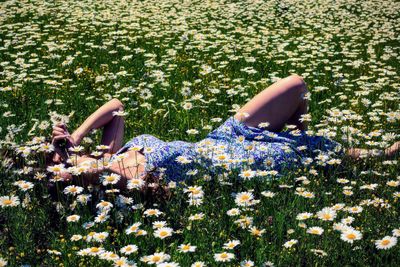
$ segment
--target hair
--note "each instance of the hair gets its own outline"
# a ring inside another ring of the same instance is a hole
[[[171,196],[171,193],[167,185],[161,185],[159,177],[155,174],[154,170],[147,172],[146,173],[144,177],[145,183],[146,183],[144,187],[142,188],[141,192],[144,199],[151,202],[154,200],[158,201],[162,201],[169,200]],[[153,186],[149,186],[149,184],[155,185]]]
[[[55,151],[51,151],[53,152],[46,153],[45,156],[45,166],[48,166],[55,165],[55,162],[53,160],[54,154],[55,156]]]

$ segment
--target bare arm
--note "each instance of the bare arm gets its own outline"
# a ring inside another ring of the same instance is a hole
[[[122,146],[124,126],[123,118],[119,116],[114,116],[114,112],[123,111],[123,104],[117,99],[112,99],[103,105],[93,113],[71,134],[67,131],[66,125],[62,124],[53,125],[52,142],[56,148],[56,152],[53,158],[53,161],[58,163],[67,157],[58,147],[59,142],[64,139],[67,141],[67,148],[74,146],[79,145],[84,137],[93,129],[97,129],[101,127],[104,127],[102,139],[102,144],[109,146],[109,152],[114,153]]]
[[[111,121],[114,117],[113,112],[119,111],[123,111],[123,104],[117,99],[112,99],[103,105],[88,117],[86,119],[71,135],[76,144],[80,144],[81,140],[93,129],[97,129],[104,126]],[[111,151],[116,151],[115,149]]]

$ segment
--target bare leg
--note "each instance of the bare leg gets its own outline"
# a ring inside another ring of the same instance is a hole
[[[380,152],[382,153],[376,153],[375,154],[373,150],[364,149],[360,148],[350,148],[346,150],[346,155],[352,158],[352,159],[359,160],[364,158],[377,157],[382,157],[386,159],[388,158],[392,158],[398,154],[399,154],[400,150],[400,141],[398,141],[391,146],[387,148],[383,151]]]
[[[124,121],[122,117],[118,116],[113,116],[114,111],[123,111],[123,104],[117,99],[113,99],[108,102],[102,106],[89,116],[71,135],[75,145],[79,145],[82,140],[86,135],[89,132],[93,129],[96,129],[104,126],[103,134],[101,143],[110,146],[108,153],[113,153],[117,151],[122,145],[124,128]],[[61,155],[57,153],[53,156],[53,161],[58,163],[61,159]]]
[[[302,98],[302,99],[297,109],[291,118],[290,117],[286,123],[289,124],[295,125],[299,130],[306,131],[308,128],[307,122],[306,121],[302,121],[300,120],[302,115],[308,113],[308,101],[306,98]]]
[[[400,141],[397,141],[397,142],[393,144],[393,145],[386,149],[385,150],[385,155],[388,157],[393,157],[397,155],[399,155],[400,151]]]
[[[304,130],[307,128],[306,124],[299,121],[300,116],[306,112],[307,112],[307,103],[303,96],[308,92],[307,87],[303,79],[297,75],[292,75],[276,82],[258,94],[241,108],[234,116],[237,119],[249,126],[257,127],[260,122],[268,122],[269,126],[265,129],[276,132],[281,131],[285,124],[288,123],[296,125],[299,129]]]

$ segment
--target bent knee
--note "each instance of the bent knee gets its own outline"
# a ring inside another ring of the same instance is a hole
[[[308,92],[307,85],[302,76],[295,74],[291,74],[293,75],[288,76],[288,78],[291,82],[293,86],[292,87],[294,91],[299,94],[299,95],[302,99]]]
[[[122,102],[118,99],[116,98],[112,98],[114,99],[110,100],[110,104],[111,102],[115,107],[115,109],[122,110],[123,110],[124,106]]]
[[[306,84],[303,77],[297,74],[293,74],[289,76],[288,75],[288,80],[289,78],[292,82],[300,87],[306,87]]]

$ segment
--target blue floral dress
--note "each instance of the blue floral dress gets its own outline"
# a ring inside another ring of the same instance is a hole
[[[318,156],[321,161],[343,156],[344,151],[340,144],[328,138],[308,135],[303,131],[294,132],[273,132],[260,128],[248,126],[231,116],[222,124],[207,135],[205,139],[195,143],[180,141],[165,142],[151,135],[145,134],[134,137],[112,156],[111,161],[117,155],[134,146],[140,148],[146,159],[145,170],[154,172],[169,181],[174,181],[178,182],[189,178],[204,170],[213,175],[225,170],[232,170],[275,171],[280,172],[302,166],[305,161],[311,161]]]

